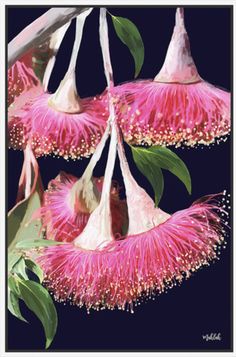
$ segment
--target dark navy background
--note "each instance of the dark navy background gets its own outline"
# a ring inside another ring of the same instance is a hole
[[[154,301],[149,301],[136,308],[134,314],[118,311],[105,311],[86,313],[85,309],[56,303],[59,321],[57,334],[49,350],[215,350],[229,350],[231,346],[231,269],[231,242],[228,236],[227,249],[222,251],[221,259],[207,268],[201,270],[180,286],[160,296]],[[208,81],[227,90],[231,90],[232,40],[231,9],[226,7],[189,7],[184,9],[186,26],[190,38],[192,54],[201,76]],[[189,196],[183,184],[174,176],[165,171],[165,191],[159,207],[170,213],[187,207],[196,199],[207,194],[221,192],[225,189],[230,193],[231,185],[232,159],[231,142],[228,138],[226,143],[214,146],[195,149],[175,149],[174,151],[184,160],[190,171],[192,179],[192,195]],[[145,47],[145,61],[139,78],[153,78],[161,68],[174,25],[175,9],[171,7],[141,8],[114,8],[109,9],[112,14],[129,18],[136,24],[142,36]],[[81,97],[94,95],[103,91],[105,86],[98,32],[98,22],[99,10],[95,9],[86,21],[78,62],[78,89]],[[31,322],[27,325],[9,314],[7,348],[12,351],[19,350],[39,350],[44,348],[44,334],[39,320],[21,303],[22,314]],[[134,69],[133,60],[128,50],[117,37],[112,26],[110,17],[109,24],[110,48],[115,80],[116,84],[133,79]],[[44,186],[62,170],[80,176],[89,161],[85,159],[76,162],[48,157],[39,159]],[[47,10],[45,7],[19,8],[8,7],[8,42],[23,28]],[[49,86],[50,91],[55,91],[67,68],[74,37],[74,23],[66,35],[58,54],[56,63]],[[8,156],[8,203],[10,208],[14,205],[23,158],[23,153],[10,150]],[[128,148],[126,148],[130,166],[138,182],[153,196],[152,188],[135,166]],[[107,147],[103,157],[95,171],[96,176],[103,176],[106,161]],[[203,341],[202,334],[221,333],[222,341]],[[114,177],[122,183],[119,166],[117,162]]]

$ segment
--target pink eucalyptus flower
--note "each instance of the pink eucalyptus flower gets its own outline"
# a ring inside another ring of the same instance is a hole
[[[38,96],[33,95],[28,91],[24,92],[28,99],[27,102],[20,102],[9,114],[10,119],[8,127],[9,135],[9,146],[15,149],[24,149],[27,142],[29,142],[36,157],[44,155],[52,154],[64,157],[66,159],[70,158],[75,159],[84,156],[88,156],[93,153],[105,129],[108,116],[107,106],[97,97],[81,99],[77,93],[75,72],[77,55],[80,45],[85,20],[91,11],[91,9],[89,9],[77,18],[76,35],[71,58],[68,70],[55,93],[51,94],[40,92]],[[64,29],[62,34],[58,34],[60,42],[66,29]],[[48,83],[49,75],[46,69],[46,84]]]
[[[217,247],[222,241],[218,215],[213,212],[219,207],[205,203],[196,203],[189,208],[175,213],[164,223],[144,232],[134,235],[129,235],[122,240],[113,242],[101,250],[82,250],[72,244],[47,248],[39,259],[40,264],[45,273],[45,283],[49,290],[53,291],[55,299],[61,302],[68,300],[80,307],[84,305],[89,309],[112,308],[125,309],[128,305],[132,310],[133,302],[144,296],[150,296],[154,293],[160,293],[182,281],[186,277],[204,265],[209,265],[209,261],[217,257]]]
[[[59,301],[68,301],[81,307],[85,305],[87,309],[114,308],[124,309],[128,307],[133,313],[133,303],[145,297],[160,293],[182,281],[204,265],[208,265],[211,260],[217,258],[217,250],[223,241],[224,230],[221,226],[219,214],[221,210],[217,204],[208,200],[196,202],[189,208],[170,215],[155,207],[152,200],[143,189],[138,186],[131,174],[120,141],[118,151],[125,185],[128,209],[129,223],[127,235],[118,240],[114,240],[111,230],[111,221],[108,209],[108,201],[103,199],[107,196],[107,188],[102,191],[102,197],[99,205],[91,215],[84,230],[72,243],[61,246],[55,246],[45,249],[38,261],[45,273],[45,284],[54,294],[55,299]],[[108,163],[110,166],[112,161],[110,155]],[[114,136],[110,141],[114,141]]]
[[[142,80],[135,82],[126,83],[117,87],[117,112],[119,116],[119,122],[123,132],[126,141],[137,144],[173,145],[178,146],[182,143],[192,147],[196,144],[209,144],[218,138],[227,134],[230,132],[230,93],[216,87],[203,80],[199,75],[196,67],[191,55],[188,35],[184,26],[183,9],[178,8],[176,14],[176,23],[163,66],[160,71],[153,80]]]
[[[16,149],[22,149],[29,140],[36,157],[49,154],[59,155],[67,159],[70,157],[74,159],[83,156],[87,156],[94,152],[96,146],[100,140],[106,125],[107,114],[107,110],[103,103],[97,97],[91,98],[81,99],[77,96],[71,97],[71,90],[67,85],[69,81],[72,86],[71,78],[63,82],[62,89],[60,86],[59,91],[52,95],[45,93],[31,99],[22,109],[22,106],[9,123],[9,138],[10,146]],[[60,97],[61,107],[58,101],[58,92]],[[76,106],[71,105],[72,100]]]

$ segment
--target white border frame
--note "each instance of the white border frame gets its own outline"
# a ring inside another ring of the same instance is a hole
[[[87,352],[5,352],[5,262],[5,128],[4,124],[5,120],[5,5],[26,5],[30,6],[39,5],[53,5],[54,0],[39,0],[32,3],[32,0],[19,1],[15,0],[0,0],[0,69],[0,121],[0,188],[0,252],[0,356],[16,356],[24,357],[27,355],[31,357],[40,356],[44,356],[49,353],[52,356],[87,356],[85,357],[95,356],[99,357],[105,355],[123,356],[130,355],[144,357],[148,355],[169,356],[175,356],[179,357],[187,353],[187,357],[192,354],[197,357],[200,356],[211,356],[215,353],[220,357],[227,356],[233,356],[234,352],[172,352],[108,352],[97,352],[93,353]],[[201,0],[177,0],[163,0],[153,1],[147,0],[143,1],[137,0],[121,0],[117,1],[101,0],[87,0],[79,1],[57,0],[56,5],[64,5],[65,7],[71,5],[76,6],[99,5],[110,5],[114,6],[129,5],[186,5],[224,5],[234,5],[233,12],[234,20],[233,29],[234,43],[236,40],[235,26],[236,16],[236,4],[235,0],[207,0],[209,1]],[[236,332],[235,326],[236,314],[234,308],[234,314],[233,318],[234,324],[234,333],[233,340],[236,341]],[[236,193],[233,189],[233,206],[235,207],[236,199]],[[233,151],[234,159],[236,156],[236,145],[234,141],[233,146]],[[234,186],[236,181],[235,176],[235,164],[233,168]],[[235,78],[235,70],[233,70],[233,85],[236,83]],[[235,59],[236,45],[234,44],[233,58]],[[236,245],[234,242],[234,257],[236,257]],[[235,292],[236,288],[234,283],[233,296],[236,296]],[[235,262],[233,262],[233,270],[235,275]],[[233,101],[235,110],[235,95]],[[234,131],[236,130],[234,126]],[[235,127],[235,119],[234,124]],[[234,210],[233,215],[234,218]]]

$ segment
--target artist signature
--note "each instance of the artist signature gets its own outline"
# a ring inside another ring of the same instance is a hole
[[[221,338],[221,333],[214,333],[212,332],[209,334],[202,335],[203,340],[206,340],[206,342],[209,341],[221,341],[222,337]]]

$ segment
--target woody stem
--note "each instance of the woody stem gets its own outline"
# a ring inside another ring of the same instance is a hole
[[[33,47],[37,47],[43,43],[58,29],[77,16],[81,14],[85,11],[89,9],[88,7],[64,8],[52,8],[29,25],[22,30],[8,45],[8,69],[19,59],[27,52]]]

